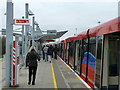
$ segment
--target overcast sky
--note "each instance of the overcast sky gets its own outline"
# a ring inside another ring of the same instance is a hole
[[[29,7],[31,11],[35,14],[35,18],[39,25],[42,30],[49,30],[53,29],[59,31],[64,30],[68,30],[68,34],[67,32],[61,39],[65,39],[66,38],[75,35],[73,34],[78,34],[83,31],[93,27],[99,25],[98,22],[99,20],[101,23],[101,24],[117,17],[118,17],[118,0],[13,0],[14,6],[14,18],[20,18],[25,15],[24,14],[25,10],[24,11],[25,5],[25,3],[29,3]],[[0,29],[3,28],[5,28],[6,24],[6,18],[4,14],[6,11],[6,0],[0,0]],[[75,28],[77,28],[77,32],[76,32]],[[16,28],[16,26],[13,27]],[[31,16],[30,18],[32,18]]]

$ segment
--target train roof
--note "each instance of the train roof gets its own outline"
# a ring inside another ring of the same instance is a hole
[[[99,36],[105,34],[107,34],[120,31],[120,25],[119,27],[120,22],[119,18],[120,20],[120,17],[119,17],[117,18],[116,18],[112,20],[98,26],[90,29],[89,32],[89,37],[94,37]]]
[[[72,37],[67,38],[66,41],[67,42],[69,42],[82,39],[88,38],[88,33],[90,38],[93,37],[99,36],[105,34],[107,34],[120,31],[120,24],[119,26],[120,22],[120,17],[119,17],[117,18],[116,18],[107,22],[95,27],[82,32],[79,34]]]

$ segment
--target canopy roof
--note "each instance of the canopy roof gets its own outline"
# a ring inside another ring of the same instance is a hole
[[[67,32],[69,31],[59,31],[61,32],[57,32],[56,35],[47,35],[47,34],[43,36],[38,40],[43,41],[54,39],[60,38],[62,36]]]

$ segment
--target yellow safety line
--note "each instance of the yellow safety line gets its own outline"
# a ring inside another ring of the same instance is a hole
[[[55,90],[57,90],[57,85],[54,72],[52,61],[51,62],[52,73],[53,77],[54,85]]]
[[[0,63],[3,63],[3,61],[0,61]]]

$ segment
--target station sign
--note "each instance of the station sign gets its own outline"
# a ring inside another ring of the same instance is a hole
[[[17,25],[30,25],[30,20],[28,19],[14,19],[14,24]]]

